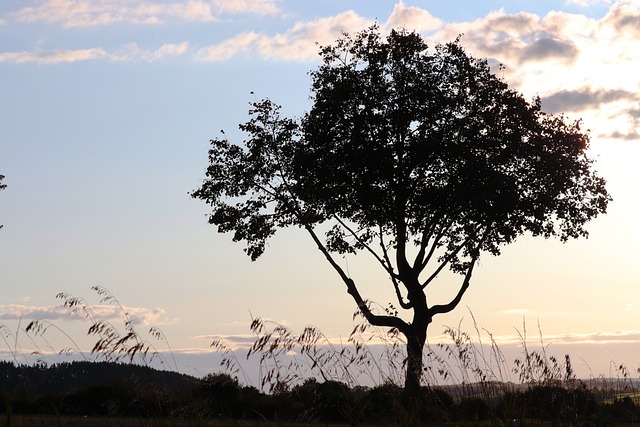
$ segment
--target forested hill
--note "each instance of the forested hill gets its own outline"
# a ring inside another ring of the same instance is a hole
[[[50,365],[17,365],[11,362],[0,361],[0,393],[7,393],[35,397],[70,393],[96,385],[138,386],[149,389],[180,391],[186,391],[196,387],[200,380],[194,377],[170,371],[157,370],[149,367],[132,364],[103,362],[74,361]]]

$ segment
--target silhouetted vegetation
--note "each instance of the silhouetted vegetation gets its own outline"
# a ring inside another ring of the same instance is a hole
[[[129,364],[102,362],[77,362],[31,366],[2,362],[0,366],[0,413],[64,416],[132,417],[153,419],[274,421],[279,422],[394,425],[400,424],[504,422],[518,420],[521,426],[540,421],[570,425],[605,425],[640,421],[640,408],[632,395],[608,397],[603,387],[604,379],[588,387],[587,383],[580,381],[522,385],[508,384],[492,384],[495,389],[504,390],[489,399],[480,391],[487,388],[477,384],[469,385],[465,391],[476,390],[475,394],[461,395],[459,385],[421,387],[419,395],[420,403],[416,412],[409,413],[404,402],[403,387],[390,383],[369,387],[350,387],[339,381],[329,380],[320,382],[312,378],[290,388],[268,393],[240,384],[237,379],[223,373],[212,374],[200,379],[185,375]]]
[[[242,366],[243,362],[224,341],[216,340],[211,345],[221,353],[220,367],[225,371],[198,378],[166,370],[152,369],[149,364],[161,357],[135,327],[125,307],[105,288],[93,286],[102,303],[107,302],[119,308],[124,326],[99,320],[93,314],[94,307],[83,299],[64,293],[58,295],[71,312],[81,311],[90,323],[88,334],[99,339],[91,353],[100,363],[86,360],[48,365],[42,358],[34,365],[0,362],[0,413],[4,413],[7,426],[16,415],[64,417],[80,416],[143,419],[156,424],[194,422],[201,423],[217,420],[252,422],[366,424],[385,425],[506,423],[523,425],[542,423],[578,424],[596,426],[640,421],[640,381],[633,378],[625,365],[618,365],[616,378],[578,379],[574,373],[570,357],[559,358],[548,354],[541,337],[540,349],[532,350],[527,344],[525,324],[521,333],[521,357],[510,364],[490,336],[489,345],[483,346],[479,328],[474,324],[478,336],[474,339],[458,327],[444,330],[450,340],[425,349],[425,358],[430,361],[421,374],[421,387],[409,405],[403,387],[402,371],[406,358],[402,334],[384,332],[370,325],[359,311],[354,316],[356,324],[345,345],[335,345],[317,328],[307,327],[299,334],[283,325],[256,317],[250,326],[256,338],[247,355],[260,364],[257,388],[252,385]],[[24,333],[43,338],[54,324],[34,321],[23,327]],[[10,348],[19,348],[17,335],[0,325],[4,338],[16,340]],[[150,327],[151,336],[165,341],[164,335],[156,328]]]
[[[6,184],[2,184],[2,182],[5,177],[4,175],[0,175],[0,190],[2,190],[6,188]],[[1,228],[4,226],[0,224],[0,228]]]
[[[354,35],[345,35],[332,45],[320,47],[321,65],[311,73],[311,108],[300,120],[280,116],[280,107],[268,99],[251,103],[250,120],[239,128],[249,136],[241,144],[233,143],[224,136],[212,140],[205,182],[191,195],[211,206],[209,221],[222,233],[231,232],[233,240],[245,243],[245,251],[254,261],[264,253],[267,241],[281,228],[297,227],[305,231],[335,271],[369,324],[389,329],[404,336],[406,350],[404,384],[407,394],[417,399],[424,362],[422,357],[428,328],[435,316],[455,310],[469,286],[472,274],[481,254],[499,255],[503,246],[510,244],[523,234],[566,240],[586,236],[585,223],[606,211],[610,198],[587,153],[589,138],[578,123],[542,112],[539,98],[530,102],[494,74],[486,60],[477,60],[466,53],[458,40],[430,49],[419,33],[396,29],[384,38],[375,26]],[[366,254],[384,275],[396,300],[382,311],[375,311],[341,258],[346,254]],[[445,269],[460,277],[449,299],[440,304],[427,297],[427,291]]]

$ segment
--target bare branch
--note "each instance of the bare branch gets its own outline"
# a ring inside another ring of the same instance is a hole
[[[475,264],[479,256],[479,252],[476,252],[471,261],[471,264],[466,274],[462,285],[457,294],[452,301],[447,304],[443,305],[435,305],[429,309],[429,314],[431,318],[437,314],[442,314],[447,313],[453,310],[460,302],[464,294],[470,285],[470,281]]]
[[[347,293],[351,295],[359,308],[369,323],[375,326],[396,328],[404,333],[408,330],[408,324],[400,318],[393,316],[384,316],[373,314],[360,294],[355,283],[338,264],[331,255],[313,229],[310,225],[305,224],[304,227],[325,257],[329,263],[339,275],[347,287]]]
[[[344,228],[350,233],[353,238],[357,240],[359,244],[363,246],[376,260],[391,277],[394,281],[398,277],[391,264],[387,258],[380,257],[361,237],[340,218],[334,214],[333,218]]]
[[[393,274],[390,276],[395,290],[398,302],[403,309],[408,310],[413,308],[413,304],[409,301],[410,302],[405,302],[401,294],[398,280]],[[379,242],[383,255],[385,261],[390,267],[391,263],[389,256],[387,248],[384,241],[384,235],[383,231],[382,226],[380,226],[378,231],[379,235]]]
[[[463,241],[460,245],[443,260],[432,274],[425,281],[421,286],[423,289],[427,287],[442,271],[457,255],[472,238],[470,237]]]

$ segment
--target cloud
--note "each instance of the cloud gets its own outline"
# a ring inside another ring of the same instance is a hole
[[[397,2],[387,18],[379,21],[383,33],[398,27],[421,31],[429,45],[452,40],[462,33],[462,43],[470,54],[478,58],[486,58],[490,64],[503,64],[499,74],[512,87],[530,98],[541,95],[546,110],[554,112],[566,111],[582,113],[586,128],[595,129],[594,135],[622,139],[637,139],[640,120],[637,116],[637,107],[628,105],[638,99],[630,96],[640,88],[638,44],[640,40],[640,2],[619,0],[612,4],[606,14],[598,19],[579,14],[553,11],[543,16],[524,12],[512,14],[500,9],[476,20],[461,22],[443,22],[421,7],[408,7],[401,1]],[[115,52],[97,48],[90,49],[0,53],[0,62],[15,62],[58,63],[101,59],[109,61],[152,61],[193,52],[189,57],[197,61],[228,61],[237,58],[245,58],[278,61],[318,61],[318,45],[330,45],[344,32],[353,33],[366,28],[376,22],[373,17],[364,17],[351,9],[335,15],[292,24],[289,28],[276,33],[269,33],[256,29],[236,34],[215,44],[194,46],[186,43],[169,44],[154,50],[145,50],[132,43]],[[69,27],[100,25],[120,22],[153,24],[175,19],[213,20],[215,15],[247,13],[258,14],[274,14],[280,12],[278,1],[170,0],[163,2],[143,0],[43,0],[37,6],[20,9],[13,17],[27,22],[46,21]],[[585,0],[583,4],[596,4]]]
[[[520,52],[520,62],[531,61],[543,61],[552,59],[556,59],[570,63],[576,58],[579,52],[576,46],[571,42],[561,40],[549,37],[542,37],[526,45]]]
[[[602,121],[596,128],[596,135],[603,138],[640,141],[640,96],[639,92],[616,88],[592,88],[586,86],[569,90],[561,90],[541,97],[543,109],[551,113],[568,112],[579,113],[586,116],[584,122],[589,125]]]
[[[501,311],[500,310],[500,314],[513,315],[521,315],[519,316],[526,315],[530,315],[535,314],[535,311],[531,309],[521,308],[517,308],[513,309],[509,309]]]
[[[257,339],[255,335],[245,335],[247,334],[233,335],[209,334],[207,335],[202,335],[190,337],[190,339],[201,341],[205,341],[209,344],[215,341],[218,341],[222,343],[231,350],[234,351],[240,349],[249,349]]]
[[[598,331],[585,333],[565,334],[549,334],[545,333],[542,337],[536,334],[526,336],[522,334],[502,335],[491,335],[490,340],[500,346],[522,346],[524,338],[527,344],[537,345],[543,343],[545,346],[550,344],[559,345],[598,344],[615,344],[619,343],[634,344],[640,344],[640,331],[634,330],[626,331]],[[445,344],[452,344],[450,335],[433,335],[429,337],[429,343],[433,346],[440,343]],[[478,338],[472,334],[471,338],[473,342],[479,342]],[[489,342],[488,337],[482,337],[482,341]]]
[[[386,22],[384,26],[388,29],[399,28],[406,28],[418,31],[432,31],[440,28],[445,24],[441,20],[431,15],[427,10],[416,7],[406,7],[402,1],[400,1],[395,5],[393,10]]]
[[[0,52],[0,62],[21,64],[26,63],[52,64],[94,60],[106,60],[114,62],[127,61],[142,61],[151,62],[160,60],[168,57],[181,55],[187,52],[188,48],[188,42],[175,43],[165,44],[154,50],[145,50],[140,48],[137,44],[133,43],[126,45],[117,52],[110,53],[101,48],[82,49],[72,50],[62,50],[46,51],[40,50],[32,52]]]
[[[16,304],[11,304],[7,305],[0,305],[0,320],[46,320],[50,321],[61,320],[86,320],[89,316],[97,321],[110,320],[122,320],[124,315],[120,308],[112,305],[95,305],[87,306],[86,310],[80,306],[75,310],[69,308],[61,304],[53,306],[32,306]],[[176,320],[168,318],[164,309],[160,308],[128,307],[123,307],[134,325],[155,325],[171,323]]]
[[[231,1],[227,0],[212,0],[212,2],[220,13],[234,13],[232,14],[246,13],[262,15],[272,15],[280,12],[280,8],[278,6],[279,1],[273,0],[235,0]]]
[[[227,60],[235,56],[248,52],[255,43],[259,43],[260,41],[265,39],[265,37],[253,32],[239,34],[232,38],[226,40],[221,43],[204,48],[199,49],[194,56],[195,59],[199,61],[222,61]]]
[[[545,111],[580,113],[585,127],[593,130],[592,136],[637,141],[640,121],[635,113],[640,98],[634,95],[640,87],[640,77],[636,70],[640,68],[640,57],[637,52],[640,35],[640,3],[618,0],[611,7],[607,14],[600,19],[564,12],[551,12],[544,16],[525,13],[509,14],[502,10],[493,12],[482,18],[467,22],[448,23],[439,30],[426,35],[432,40],[441,41],[450,40],[463,32],[462,43],[473,56],[488,59],[491,64],[504,64],[499,76],[527,97],[541,96]]]
[[[577,112],[592,109],[602,108],[604,104],[620,101],[629,102],[636,102],[640,101],[640,96],[636,93],[621,89],[596,89],[588,87],[583,87],[575,89],[559,91],[547,96],[542,97],[542,103],[544,110],[553,113],[568,111]]]
[[[618,35],[636,38],[636,37],[640,36],[640,5],[636,2],[617,1],[610,9],[605,17],[601,20],[601,26],[605,28],[609,27],[613,28]]]
[[[178,1],[170,2],[158,2],[138,0],[44,0],[38,6],[22,8],[10,15],[19,22],[33,23],[40,22],[59,24],[66,28],[75,28],[101,26],[123,23],[145,25],[161,24],[168,19],[183,19],[209,22],[215,20],[212,14],[212,7],[210,3],[199,0]]]
[[[123,47],[119,52],[108,55],[107,58],[112,61],[131,61],[133,60],[151,62],[163,59],[167,57],[181,55],[187,52],[188,48],[188,42],[181,42],[183,43],[165,44],[154,50],[143,50],[135,43],[131,43]]]
[[[62,305],[50,306],[31,306],[15,304],[10,304],[8,305],[0,305],[0,320],[15,320],[25,318],[23,319],[36,320],[54,320],[72,317],[73,318],[83,317],[76,313],[70,313],[68,308]]]
[[[272,59],[306,61],[317,59],[318,44],[322,45],[331,44],[345,31],[349,32],[361,30],[371,25],[373,21],[360,17],[355,11],[347,11],[332,17],[306,22],[298,22],[294,26],[284,33],[271,36],[254,32],[243,33],[226,40],[218,44],[200,49],[194,56],[197,61],[217,61],[226,60],[236,56],[257,54],[266,59]]]
[[[102,26],[125,23],[139,25],[151,25],[162,24],[172,19],[206,22],[212,22],[220,20],[214,16],[214,11],[220,14],[246,14],[271,15],[280,12],[277,0],[177,0],[168,2],[148,0],[43,0],[35,7],[25,7],[11,14],[14,19],[20,22],[30,23],[41,22],[58,24],[65,28],[77,28]]]
[[[374,24],[374,20],[360,16],[353,9],[334,16],[322,18],[312,21],[303,21],[295,24],[284,33],[269,35],[253,32],[242,33],[211,46],[201,48],[193,57],[199,61],[223,61],[239,56],[252,56],[256,54],[266,59],[275,60],[300,61],[312,61],[318,58],[318,45],[330,45],[345,32],[352,33],[360,31]],[[428,11],[415,7],[407,7],[401,2],[396,4],[386,23],[382,26],[384,31],[399,27],[430,31],[436,30],[443,25],[442,21],[432,16]]]
[[[602,5],[607,5],[612,3],[612,0],[566,0],[566,4],[570,5],[572,4],[584,7],[590,7],[599,5],[604,4]]]
[[[640,343],[640,331],[630,330],[632,331],[599,331],[591,333],[579,334],[569,334],[550,336],[545,336],[544,338],[545,342],[559,344],[601,344],[624,343]]]
[[[65,63],[90,60],[107,58],[108,54],[103,49],[97,48],[89,49],[67,50],[60,50],[45,52],[41,51],[31,52],[0,52],[0,63],[7,62],[20,64],[25,63],[35,63],[48,64]]]

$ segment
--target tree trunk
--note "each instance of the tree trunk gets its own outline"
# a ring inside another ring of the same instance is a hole
[[[405,383],[405,397],[414,404],[418,403],[420,394],[421,380],[423,368],[423,349],[426,341],[427,331],[427,326],[417,327],[413,325],[410,332],[405,334],[407,339],[407,363]]]

